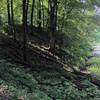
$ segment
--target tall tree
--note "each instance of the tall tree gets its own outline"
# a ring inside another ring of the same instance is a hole
[[[56,25],[57,21],[57,0],[49,0],[48,5],[49,3],[49,15],[50,19],[49,20],[50,24],[49,25],[50,39],[50,48],[52,51],[55,47],[55,42],[54,35],[56,31],[56,27],[57,23]]]
[[[33,21],[33,16],[35,4],[35,0],[32,1],[32,2],[31,15],[31,33],[32,33]]]
[[[42,19],[43,17],[42,21],[43,25],[43,29],[44,29],[44,25],[45,27],[44,22],[45,22],[44,19],[45,15],[44,17],[44,4],[43,6],[44,2],[43,0],[42,0],[41,4],[42,3],[41,7],[42,5]]]
[[[11,29],[11,13],[10,8],[10,4],[9,0],[7,0],[7,9],[8,17],[8,21],[9,33]]]
[[[28,4],[28,0],[23,0],[23,7],[22,5],[23,12],[23,16],[22,20],[23,24],[23,60],[26,61],[27,61],[27,50],[26,52],[27,40],[26,36],[27,30],[27,18]]]
[[[14,39],[15,40],[16,40],[16,36],[14,24],[14,17],[13,4],[13,0],[11,0],[11,26],[12,32]]]
[[[41,28],[41,0],[39,0],[38,13],[38,27],[40,31]]]

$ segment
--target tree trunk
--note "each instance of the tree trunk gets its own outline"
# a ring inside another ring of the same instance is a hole
[[[13,6],[13,0],[11,0],[11,22],[12,22],[11,26],[12,32],[14,39],[15,40],[16,40],[16,36],[14,24],[14,19]]]
[[[26,13],[28,14],[29,2],[29,0],[27,0],[27,6],[26,4],[27,10],[26,8],[27,12]]]
[[[57,21],[57,0],[49,0],[49,12],[50,20],[49,18],[50,23],[49,21],[50,26],[49,24],[50,39],[50,50],[54,50],[55,48],[55,40],[54,35],[56,31],[56,27],[57,23],[56,25]]]
[[[43,30],[44,28],[45,24],[44,21],[45,23],[44,19],[45,21],[44,16],[45,18],[44,14],[44,11],[43,0],[42,3],[42,11],[43,23]]]
[[[10,34],[11,28],[11,18],[10,9],[10,5],[9,0],[7,0],[7,8],[8,18],[8,22],[9,32]]]
[[[39,4],[38,11],[38,28],[40,31],[41,27],[41,0],[39,0]]]
[[[33,0],[32,4],[31,13],[31,32],[32,34],[33,26],[33,16],[35,4],[35,0]]]
[[[28,20],[28,14],[29,4],[29,0],[27,0],[26,3],[26,8],[27,6],[26,13],[26,27],[27,33],[26,31],[27,35],[29,32],[28,28],[29,29],[28,27],[28,23],[27,18]]]
[[[27,0],[23,0],[23,19],[22,17],[23,21],[22,19],[23,25],[23,61],[25,61],[26,63],[27,59],[27,54],[25,53],[27,53],[26,49],[27,43],[26,32],[27,34]]]

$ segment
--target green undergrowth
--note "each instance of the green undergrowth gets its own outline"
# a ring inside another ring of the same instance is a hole
[[[6,86],[10,93],[11,92],[13,95],[12,100],[20,100],[18,99],[23,98],[23,100],[100,100],[100,91],[97,87],[87,80],[86,79],[82,81],[82,83],[85,87],[81,90],[79,90],[75,84],[71,81],[64,78],[58,73],[56,72],[44,71],[40,72],[34,71],[29,71],[28,69],[24,69],[23,66],[20,65],[15,63],[11,63],[9,60],[11,59],[9,58],[0,50],[0,87]],[[38,83],[37,79],[42,82],[47,83],[49,84],[42,84]]]

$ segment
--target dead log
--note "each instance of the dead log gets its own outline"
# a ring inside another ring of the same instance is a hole
[[[29,49],[38,54],[47,59],[60,64],[63,64],[61,59],[57,56],[48,51],[44,49],[34,45],[34,44],[27,43],[28,45],[27,49]],[[16,50],[16,48],[18,48],[20,47],[18,46],[23,47],[22,44],[23,46],[23,41],[19,39],[18,38],[15,42],[13,38],[11,38],[13,37],[8,35],[2,34],[1,35],[2,39],[2,43],[7,45],[8,46],[14,46]]]
[[[100,80],[96,78],[94,78],[91,74],[91,81],[90,79],[91,83],[92,83],[100,88]]]

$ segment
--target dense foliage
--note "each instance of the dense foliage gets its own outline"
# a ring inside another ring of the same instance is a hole
[[[23,100],[52,100],[54,97],[57,100],[92,100],[99,100],[100,98],[100,91],[97,86],[96,86],[90,82],[86,79],[82,81],[82,85],[85,87],[81,90],[79,90],[76,85],[72,82],[68,80],[63,78],[59,73],[55,72],[42,72],[38,73],[34,71],[35,72],[30,72],[27,70],[23,69],[23,65],[22,67],[21,65],[9,62],[10,60],[9,58],[5,60],[6,55],[3,55],[6,53],[2,52],[1,51],[3,50],[0,50],[0,88],[6,88],[4,89],[9,90],[10,94],[14,97],[13,98],[12,100],[20,100],[18,99],[23,98]],[[37,80],[44,80],[44,84],[45,82],[50,83],[47,85],[39,84]],[[49,85],[52,84],[54,85]]]
[[[55,41],[59,41],[56,43],[58,44],[60,49],[62,49],[56,54],[60,53],[58,54],[62,55],[66,62],[68,62],[68,59],[71,63],[72,59],[74,63],[79,63],[89,54],[90,48],[90,44],[91,36],[93,36],[92,32],[96,29],[96,25],[94,22],[95,18],[94,17],[94,1],[90,0],[85,1],[83,0],[62,0],[64,1],[58,0],[57,3],[57,11],[54,13],[58,13],[54,16],[56,16],[56,32],[52,34],[54,35],[52,37],[56,38],[55,39]],[[38,1],[34,0],[33,1],[29,0],[28,4],[27,19],[27,23],[30,27],[30,25],[38,27],[40,25],[44,30],[48,30],[49,25],[50,27],[49,20],[48,5],[48,1],[46,0],[42,0]],[[13,16],[14,22],[11,22],[15,24],[13,27],[15,27],[15,30],[19,30],[17,29],[20,28],[20,26],[15,26],[21,24],[22,24],[22,1],[19,0],[15,1],[11,0],[13,1]],[[1,27],[5,27],[5,25],[7,25],[8,16],[7,18],[7,4],[6,0],[1,0],[0,5],[1,5],[0,12],[0,20],[2,24]],[[48,31],[45,35],[49,36],[51,39],[51,36]],[[10,6],[11,6],[10,2],[12,1],[8,0]],[[41,38],[41,32],[37,35],[40,35]],[[33,8],[33,14],[32,11],[32,6]],[[31,30],[32,29],[29,29],[29,33]],[[68,55],[70,55],[70,59],[69,57]],[[2,31],[4,31],[3,29]],[[17,32],[16,34],[18,34]],[[11,11],[10,12],[11,14]],[[32,33],[33,35],[33,32]]]
[[[100,88],[99,90],[100,85],[100,80],[96,80],[99,84],[97,84],[92,80],[92,76],[88,73],[84,74],[80,69],[85,67],[88,57],[91,57],[91,52],[95,42],[99,42],[100,34],[100,28],[99,30],[100,21],[99,17],[100,17],[100,0],[0,0],[0,98],[1,96],[1,90],[8,91],[7,93],[15,100],[74,100],[100,100]],[[95,66],[87,68],[89,72],[93,72],[93,79],[98,69],[94,72]],[[96,60],[97,62],[99,58],[92,58],[94,59],[89,61],[88,60],[87,64],[92,64]]]

